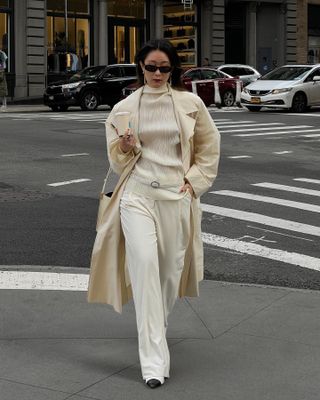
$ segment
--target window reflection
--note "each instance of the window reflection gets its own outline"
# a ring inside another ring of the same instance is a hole
[[[47,34],[48,72],[55,73],[73,72],[78,71],[88,66],[89,46],[89,18],[82,18],[77,15],[88,11],[89,0],[68,0],[68,7],[67,30],[66,29],[66,20],[64,14],[60,14],[64,9],[65,0],[47,0],[48,9],[47,24]],[[77,14],[73,13],[77,10]]]
[[[88,1],[89,0],[67,0],[67,11],[80,14],[78,13],[83,13],[87,14],[89,12]],[[65,0],[47,0],[47,11],[52,12],[65,12]]]
[[[108,16],[127,17],[133,17],[143,19],[145,15],[145,0],[112,0],[108,2]]]
[[[9,56],[8,41],[8,14],[6,13],[0,13],[0,50],[1,50],[5,52],[7,56]],[[8,65],[10,61],[8,58],[7,63],[7,68],[8,70]]]

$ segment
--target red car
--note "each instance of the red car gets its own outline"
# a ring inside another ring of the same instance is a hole
[[[206,67],[189,68],[182,76],[182,80],[187,89],[190,91],[196,92],[201,98],[207,106],[215,103],[215,87],[214,82],[216,81],[219,88],[220,100],[222,106],[231,106],[236,102],[237,81],[238,83],[239,91],[241,92],[243,85],[242,81],[214,68]],[[240,93],[239,94],[239,100],[240,98]]]
[[[216,104],[223,106],[231,106],[236,102],[237,83],[238,81],[238,90],[241,92],[243,85],[242,81],[239,79],[233,78],[229,75],[216,69],[208,67],[197,67],[186,70],[182,75],[182,80],[187,90],[196,93],[204,102],[206,106],[208,106],[215,103],[215,81],[219,88],[220,100],[216,98]],[[124,99],[139,87],[137,83],[134,83],[125,87],[122,92]],[[240,101],[240,93],[239,94],[239,103]]]

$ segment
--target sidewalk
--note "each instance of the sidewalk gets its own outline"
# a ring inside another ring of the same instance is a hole
[[[201,294],[199,298],[179,300],[169,321],[168,335],[171,354],[171,378],[161,387],[152,391],[142,383],[138,359],[135,317],[132,302],[125,307],[122,315],[115,313],[109,306],[86,303],[86,291],[20,290],[0,290],[1,321],[0,326],[0,400],[83,400],[88,399],[115,400],[148,400],[152,399],[175,400],[318,400],[320,391],[319,367],[320,363],[320,292],[313,291],[204,281],[201,285]],[[81,275],[89,271],[81,269]]]
[[[29,113],[42,112],[51,112],[50,108],[44,105],[38,104],[8,104],[5,112],[1,112],[1,114],[10,113],[26,113],[31,112]]]

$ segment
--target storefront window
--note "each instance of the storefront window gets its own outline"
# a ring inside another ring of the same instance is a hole
[[[197,65],[197,15],[195,1],[182,3],[181,1],[171,0],[165,0],[163,7],[163,19],[164,37],[170,41],[176,49],[180,58],[181,65],[185,67]]]
[[[108,2],[108,16],[125,17],[132,17],[136,18],[143,19],[145,15],[145,0],[112,0]]]
[[[9,1],[1,0],[0,1],[0,50],[1,50],[6,53],[7,57],[8,57],[6,65],[6,70],[9,71],[11,70],[10,66],[11,62],[10,51],[9,47],[10,43],[9,39],[10,31],[10,15]]]
[[[75,1],[71,0],[67,1],[68,15],[66,24],[65,14],[62,9],[66,1],[62,0],[48,0],[47,31],[48,45],[47,43],[48,59],[48,72],[53,73],[57,73],[74,72],[82,69],[88,66],[89,48],[89,40],[90,18],[80,14],[88,12],[89,6],[88,0]]]
[[[67,11],[69,12],[81,14],[88,14],[89,12],[89,7],[88,0],[68,0],[66,3],[65,0],[47,0],[47,11],[50,12],[66,12],[65,8],[67,5]]]
[[[309,3],[308,8],[308,63],[312,64],[320,62],[320,28],[319,24],[320,12],[320,6],[316,5],[310,5]]]

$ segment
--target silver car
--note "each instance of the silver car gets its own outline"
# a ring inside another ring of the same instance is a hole
[[[245,86],[261,77],[261,74],[254,68],[252,66],[240,64],[223,64],[225,65],[220,65],[217,69],[232,76],[232,77],[236,77],[242,80],[244,86]]]
[[[252,83],[244,88],[241,94],[241,104],[246,107],[249,111],[259,111],[262,107],[271,108],[277,108],[288,109],[294,112],[303,112],[312,106],[320,106],[320,64],[314,65],[284,65],[270,72],[257,81]]]

